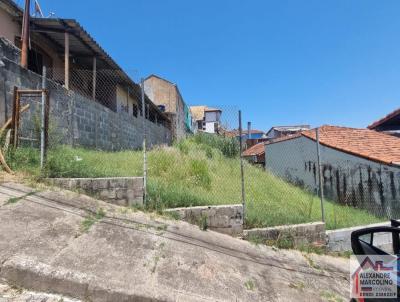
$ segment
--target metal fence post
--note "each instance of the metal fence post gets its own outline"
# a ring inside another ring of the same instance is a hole
[[[144,80],[142,77],[141,82],[141,93],[142,111],[142,115],[143,135],[143,197],[144,205],[148,204],[147,203],[147,164],[146,143],[147,136],[146,129],[146,112],[145,99],[144,84]]]
[[[324,198],[322,178],[321,161],[320,151],[319,136],[319,129],[317,126],[316,131],[316,135],[317,155],[318,172],[319,186],[319,190],[321,206],[321,212],[322,222],[325,222],[325,215],[323,198]]]
[[[45,150],[45,128],[46,100],[46,75],[47,71],[45,66],[43,66],[42,73],[42,82],[41,103],[41,138],[40,143],[41,141],[40,148],[40,167],[42,171],[44,166]]]
[[[243,152],[242,132],[242,123],[241,110],[239,110],[239,132],[240,152],[240,157],[241,177],[241,195],[243,210],[243,220],[245,220],[245,192],[244,173],[244,169],[242,152]]]

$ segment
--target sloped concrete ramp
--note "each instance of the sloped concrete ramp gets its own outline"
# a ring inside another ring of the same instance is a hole
[[[348,259],[303,254],[295,251],[274,250],[264,246],[256,246],[248,242],[210,231],[204,232],[197,227],[183,222],[163,219],[157,216],[112,205],[67,191],[53,190],[33,193],[33,189],[14,183],[5,183],[0,186],[0,277],[3,282],[35,291],[58,294],[87,301],[326,301],[327,297],[348,300]]]

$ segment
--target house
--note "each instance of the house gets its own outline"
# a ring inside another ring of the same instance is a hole
[[[28,69],[38,74],[42,74],[42,66],[48,67],[48,77],[69,89],[78,92],[87,97],[93,99],[116,112],[125,112],[131,115],[136,116],[141,114],[140,88],[104,50],[76,20],[59,18],[36,18],[30,17],[30,41],[31,47],[28,53]],[[16,48],[21,48],[21,31],[23,10],[10,0],[0,0],[0,35],[3,39],[3,43],[11,42]],[[155,122],[169,124],[169,119],[146,97],[146,103],[148,107],[148,118]]]
[[[399,108],[390,113],[384,117],[376,121],[370,125],[369,124],[368,129],[386,133],[389,134],[399,137],[400,137],[400,108]]]
[[[396,217],[400,215],[400,140],[392,136],[367,129],[360,129],[332,126],[321,126],[319,131],[321,167],[324,195],[328,200],[333,200],[339,203],[367,209],[375,215]],[[286,136],[267,142],[265,146],[265,164],[268,171],[290,182],[315,192],[318,187],[318,169],[316,135],[315,130],[306,130],[291,136]]]
[[[263,166],[265,165],[265,142],[261,142],[252,146],[245,150],[242,154],[242,156],[250,162],[255,164],[259,164]]]
[[[219,133],[221,129],[221,118],[222,112],[220,109],[203,106],[191,106],[190,109],[198,131],[200,132],[213,133]]]
[[[61,18],[42,18],[30,17],[29,25],[30,47],[27,54],[28,60],[26,68],[32,72],[31,76],[25,74],[32,79],[42,74],[42,68],[47,67],[47,78],[67,91],[71,91],[89,102],[98,103],[131,122],[133,128],[125,131],[126,136],[136,140],[135,144],[126,143],[119,141],[109,145],[122,145],[139,147],[139,136],[143,131],[139,120],[145,111],[145,119],[150,122],[147,127],[151,144],[166,143],[170,141],[170,119],[145,95],[145,109],[142,108],[141,89],[123,70],[76,20]],[[21,33],[23,10],[10,0],[0,0],[0,59],[10,72],[16,71],[13,64],[20,64],[21,58]],[[10,110],[3,104],[12,103],[9,95],[0,94],[0,125],[6,120]],[[85,136],[92,141],[88,146],[94,145],[94,133],[99,125],[82,125],[78,122],[78,127],[89,129]],[[16,74],[14,84],[8,78],[7,83],[18,87],[33,88],[26,86],[34,84],[28,78],[23,81]],[[113,139],[118,135],[114,133],[104,133],[104,135]],[[152,136],[152,129],[159,131]],[[101,138],[106,146],[107,141]]]
[[[188,133],[193,133],[193,125],[191,113],[188,106],[185,102],[177,85],[159,76],[153,74],[144,79],[144,85],[146,94],[152,102],[159,106],[170,118],[172,126],[172,135],[175,140],[179,140],[186,137]]]
[[[270,129],[266,134],[267,139],[274,139],[282,137],[289,135],[292,135],[298,133],[298,132],[310,129],[310,125],[296,125],[292,126],[275,126]]]

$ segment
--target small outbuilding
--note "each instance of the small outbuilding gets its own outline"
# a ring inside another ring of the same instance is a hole
[[[261,142],[257,144],[256,144],[249,148],[245,150],[242,154],[242,156],[250,162],[256,164],[258,164],[264,166],[265,164],[265,142]]]
[[[377,215],[395,217],[400,216],[400,138],[367,129],[360,129],[332,126],[321,126],[319,130],[320,152],[323,187],[325,198],[344,204],[356,207],[364,208]],[[318,187],[318,169],[316,135],[316,130],[307,130],[294,135],[280,138],[269,142],[265,144],[266,164],[266,169],[276,175],[286,180],[315,192]]]

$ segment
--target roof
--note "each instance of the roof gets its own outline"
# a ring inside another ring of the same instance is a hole
[[[23,12],[23,10],[12,0],[0,0],[0,7],[4,8],[9,12],[13,14],[15,16],[22,16]]]
[[[223,111],[217,108],[207,107],[205,108],[205,112],[212,112],[217,111],[221,112]]]
[[[400,165],[400,139],[396,137],[386,134],[367,129],[362,129],[334,126],[325,125],[319,128],[319,136],[320,144],[337,150],[370,160],[386,164]],[[303,136],[316,141],[316,133],[315,128],[311,130],[308,130],[292,135],[276,139],[266,143],[268,145],[298,138]]]
[[[245,150],[242,154],[245,157],[251,156],[255,156],[262,155],[264,152],[265,154],[265,142],[261,142]]]
[[[224,132],[225,136],[230,137],[238,137],[239,135],[239,130],[235,129],[233,130]],[[260,130],[255,129],[251,129],[250,132],[250,134],[264,134],[264,132]],[[242,132],[242,136],[244,136],[248,135],[248,131],[247,129],[243,129]]]
[[[164,81],[170,84],[170,85],[177,86],[176,84],[162,77],[155,74],[151,74],[145,78],[144,81],[146,81],[150,79],[151,78],[156,78],[160,80]]]
[[[372,130],[393,119],[397,119],[396,123],[399,124],[400,114],[400,108],[399,108],[388,114],[384,117],[376,121],[367,127],[367,128]]]
[[[294,125],[290,126],[275,126],[271,127],[271,128],[267,133],[271,132],[272,130],[283,131],[290,131],[292,132],[297,131],[301,131],[310,129],[310,125]]]
[[[193,118],[196,120],[203,120],[205,111],[206,112],[213,112],[217,111],[222,112],[222,110],[215,108],[210,107],[202,105],[203,106],[190,106],[190,110],[192,113]]]
[[[72,57],[76,57],[82,65],[92,67],[93,57],[97,57],[97,68],[99,72],[101,69],[108,70],[113,70],[113,75],[117,80],[125,83],[133,88],[138,97],[140,97],[140,88],[138,84],[133,81],[111,57],[77,21],[73,19],[53,18],[35,18],[31,17],[31,31],[40,33],[53,42],[57,46],[60,53],[64,53],[65,41],[65,32],[69,32],[69,41],[70,53]],[[165,119],[169,119],[146,95],[146,102],[161,116]]]

